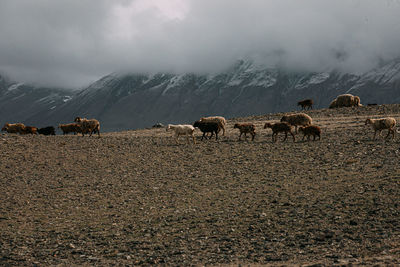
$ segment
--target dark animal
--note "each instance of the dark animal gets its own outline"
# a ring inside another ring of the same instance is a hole
[[[316,136],[318,136],[319,140],[321,140],[321,128],[317,126],[313,125],[309,125],[311,126],[301,127],[299,127],[299,132],[303,132],[304,135],[302,140],[304,140],[305,136],[307,136],[307,140],[310,140],[310,137],[312,134],[314,142],[316,140]]]
[[[252,141],[253,141],[256,134],[255,132],[255,128],[254,124],[250,123],[236,123],[233,127],[239,129],[240,133],[239,138],[239,142],[241,139],[241,137],[243,133],[244,133],[246,140],[247,138],[247,133],[250,133],[252,136]]]
[[[36,134],[34,135],[38,134],[37,131],[38,130],[37,127],[29,126],[24,126],[26,127],[22,130],[21,134]]]
[[[264,128],[265,130],[267,127],[272,129],[273,132],[272,137],[272,141],[275,142],[277,141],[277,135],[279,132],[283,132],[285,133],[285,137],[283,141],[285,141],[287,138],[287,134],[289,133],[291,134],[293,138],[293,142],[295,142],[295,136],[292,131],[292,126],[289,124],[285,122],[280,122],[272,124],[270,123],[265,123]]]
[[[53,126],[50,126],[46,127],[40,128],[36,131],[40,134],[45,135],[55,135],[55,128]]]
[[[311,109],[313,109],[313,100],[311,99],[304,99],[306,100],[299,101],[297,105],[300,106],[301,106],[302,110]]]
[[[201,139],[202,141],[205,136],[207,139],[206,134],[206,133],[211,132],[211,136],[209,138],[210,140],[215,132],[216,138],[217,141],[218,139],[218,133],[220,129],[220,127],[218,123],[209,121],[207,122],[196,121],[193,125],[193,127],[197,127],[204,133]]]

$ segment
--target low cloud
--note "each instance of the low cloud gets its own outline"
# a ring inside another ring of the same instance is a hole
[[[68,0],[63,1],[41,0],[1,0],[0,5],[0,73],[5,73],[15,80],[57,87],[79,88],[111,72],[194,72],[205,73],[222,71],[239,58],[252,58],[271,67],[277,65],[296,70],[325,70],[335,68],[359,74],[374,67],[380,62],[400,57],[400,2],[396,0],[306,0],[302,1],[292,0],[211,0],[113,0]]]

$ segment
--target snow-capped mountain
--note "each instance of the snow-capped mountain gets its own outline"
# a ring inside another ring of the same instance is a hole
[[[155,74],[123,74],[115,73],[105,76],[88,87],[72,95],[68,95],[63,91],[51,91],[43,92],[43,97],[34,99],[35,103],[46,103],[40,112],[30,112],[29,121],[38,121],[37,116],[41,120],[53,125],[72,121],[75,116],[93,117],[100,120],[103,130],[110,131],[148,127],[158,122],[165,123],[190,123],[203,116],[219,114],[228,117],[232,117],[298,110],[297,101],[307,98],[314,98],[315,108],[325,108],[339,94],[348,92],[360,96],[362,103],[393,103],[400,102],[400,58],[383,65],[362,75],[343,73],[337,71],[323,72],[300,72],[286,71],[276,68],[268,68],[250,61],[241,60],[224,72],[212,75],[181,74],[177,75],[161,73]],[[8,91],[13,86],[19,88],[18,84],[8,85]],[[15,100],[8,98],[10,105]],[[0,96],[0,101],[3,101],[3,92]]]
[[[71,99],[73,94],[70,90],[37,87],[21,83],[12,82],[0,75],[0,122],[1,126],[7,122],[13,123],[14,122],[23,122],[29,125],[45,126],[47,122],[42,120],[43,116],[48,116],[48,114],[54,111],[56,107],[65,103]]]

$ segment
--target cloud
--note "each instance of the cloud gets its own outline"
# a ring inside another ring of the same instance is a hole
[[[66,0],[62,1],[44,0],[1,0],[0,5],[0,70],[17,80],[49,86],[68,87],[81,87],[109,73],[117,71],[132,72],[217,72],[226,68],[237,59],[249,57],[271,66],[277,65],[297,70],[323,70],[335,68],[356,73],[361,73],[376,66],[379,62],[400,56],[400,2],[396,0],[268,0],[130,0]]]

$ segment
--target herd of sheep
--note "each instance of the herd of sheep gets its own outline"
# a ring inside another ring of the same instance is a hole
[[[313,120],[310,116],[304,113],[298,113],[296,114],[284,115],[279,122],[272,123],[266,122],[263,129],[271,128],[272,132],[272,141],[276,142],[278,133],[285,133],[284,142],[287,138],[289,133],[292,137],[294,143],[296,139],[295,135],[299,132],[303,133],[303,141],[306,136],[308,141],[311,138],[321,140],[321,127],[312,124]],[[176,125],[170,124],[166,127],[166,131],[174,131],[175,135],[175,139],[178,144],[178,136],[187,136],[188,143],[191,136],[193,143],[197,143],[194,134],[196,127],[203,133],[201,140],[205,138],[211,139],[214,134],[217,141],[219,132],[222,130],[222,134],[225,135],[226,129],[226,118],[219,116],[213,117],[204,117],[197,121],[192,125],[184,124]],[[79,132],[83,136],[87,134],[91,135],[97,133],[100,138],[100,125],[99,120],[76,117],[73,123],[63,124],[59,124],[58,128],[62,131],[64,135],[70,133],[78,134]],[[9,133],[32,134],[55,135],[55,128],[51,126],[40,128],[25,125],[21,123],[9,124],[7,122],[1,130]],[[394,140],[396,120],[391,117],[378,119],[367,119],[364,125],[371,124],[374,131],[374,141],[378,132],[380,136],[382,130],[388,130],[387,138],[391,135]],[[349,94],[340,95],[330,103],[330,108],[361,106],[359,97]],[[251,123],[236,123],[233,128],[240,131],[239,139],[240,141],[243,134],[247,139],[247,134],[251,135],[253,141],[256,135],[255,125]],[[313,109],[313,99],[306,99],[297,103],[303,109]],[[212,135],[208,136],[209,132]]]
[[[295,134],[299,132],[303,133],[303,141],[306,136],[308,141],[312,136],[314,141],[321,140],[321,127],[312,124],[313,120],[310,116],[304,113],[295,113],[297,114],[284,115],[279,122],[272,123],[266,122],[263,129],[271,128],[272,132],[272,141],[276,142],[278,133],[285,133],[284,142],[287,138],[288,134],[292,136],[294,143],[296,140]],[[175,134],[175,139],[178,144],[178,137],[186,135],[189,143],[189,136],[191,136],[195,144],[195,139],[194,134],[195,128],[199,128],[203,134],[201,140],[205,137],[207,138],[206,134],[211,133],[210,138],[215,134],[217,140],[219,131],[222,130],[225,136],[226,124],[226,118],[219,116],[202,118],[191,125],[185,124],[177,125],[169,124],[166,129],[168,131],[173,130]],[[367,118],[364,125],[371,124],[375,132],[373,139],[375,140],[377,131],[380,136],[382,130],[388,130],[387,139],[391,134],[394,140],[396,121],[393,117],[386,117],[388,118],[374,119]],[[330,103],[329,109],[330,108],[361,106],[359,97],[349,94],[340,95]],[[233,128],[239,130],[239,142],[243,134],[247,139],[247,134],[251,135],[253,141],[256,134],[255,129],[255,125],[251,123],[236,123]],[[313,105],[313,99],[306,99],[297,103],[303,109],[312,109]]]
[[[92,135],[93,133],[97,133],[100,138],[100,124],[98,120],[94,119],[88,119],[84,118],[76,117],[73,123],[65,124],[59,124],[58,128],[62,131],[64,135],[70,133],[75,133],[73,134],[81,133],[83,137],[86,134]],[[0,131],[5,131],[9,133],[18,133],[22,135],[25,134],[32,134],[55,135],[55,128],[52,126],[45,127],[43,128],[39,128],[31,126],[26,126],[22,123],[16,123],[14,124],[6,123]]]

